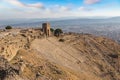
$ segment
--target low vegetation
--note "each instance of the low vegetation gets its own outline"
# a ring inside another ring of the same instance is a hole
[[[5,29],[12,29],[12,27],[10,26],[6,26]]]
[[[112,58],[118,58],[119,55],[117,54],[110,54],[108,55]]]
[[[64,42],[66,40],[62,39],[59,39],[59,42]]]
[[[52,28],[49,29],[51,30],[49,31],[54,32],[54,29]]]
[[[63,33],[62,29],[58,28],[54,31],[54,35],[58,37]]]

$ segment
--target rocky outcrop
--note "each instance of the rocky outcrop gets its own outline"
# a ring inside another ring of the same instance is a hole
[[[43,37],[40,35],[44,35],[43,34],[40,30],[41,29],[35,29],[37,30],[33,29],[22,29],[24,30],[20,29],[16,31],[18,32],[14,32],[17,30],[15,29],[14,31],[14,28],[12,32],[12,30],[8,32],[4,32],[1,34],[4,34],[9,33],[7,35],[3,35],[3,36],[0,40],[0,45],[1,43],[0,48],[0,55],[4,55],[5,58],[9,61],[14,57],[19,49],[30,49],[30,41],[31,43],[34,39],[38,39]]]
[[[14,67],[13,68],[13,64],[12,66],[3,56],[0,56],[0,80],[22,80],[22,77],[21,79],[19,75],[18,77],[19,71],[19,69],[18,69]]]

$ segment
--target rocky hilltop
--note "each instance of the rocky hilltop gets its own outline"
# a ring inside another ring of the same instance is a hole
[[[48,37],[44,36],[44,33],[39,29],[10,29],[12,30],[0,31],[0,80],[120,80],[120,45],[113,40],[104,37],[92,35],[88,34],[66,33],[58,38],[59,37],[52,36]]]

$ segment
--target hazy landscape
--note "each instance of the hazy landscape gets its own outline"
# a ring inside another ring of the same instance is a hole
[[[120,80],[120,0],[0,0],[0,80]]]
[[[51,27],[55,28],[59,28],[63,29],[64,32],[69,32],[84,33],[88,33],[101,36],[105,36],[109,38],[113,39],[119,42],[120,38],[120,17],[114,17],[112,18],[101,18],[103,19],[97,18],[98,19],[94,18],[80,18],[70,19],[64,18],[58,19],[60,18],[56,19],[27,19],[22,21],[22,19],[12,20],[14,21],[11,21],[8,25],[7,21],[5,22],[6,21],[2,22],[5,24],[3,26],[3,23],[0,27],[4,29],[5,26],[10,25],[16,28],[34,28],[39,27],[37,28],[41,27],[43,22],[49,22],[51,23]]]

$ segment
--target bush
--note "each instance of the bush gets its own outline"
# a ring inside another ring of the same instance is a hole
[[[108,55],[112,58],[118,58],[120,56],[117,54],[110,54]]]
[[[10,26],[6,26],[5,29],[12,29],[12,27]]]
[[[49,29],[51,30],[49,31],[54,32],[54,29],[52,28]]]
[[[59,29],[59,28],[55,30],[54,33],[55,36],[59,37],[61,33],[62,34],[63,33],[62,29]]]
[[[59,42],[64,42],[66,40],[62,39],[59,39]]]

